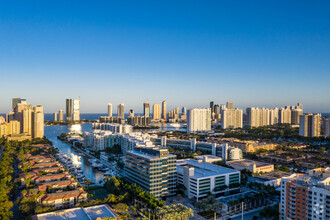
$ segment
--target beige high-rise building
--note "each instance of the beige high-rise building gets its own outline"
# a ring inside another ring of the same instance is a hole
[[[310,113],[308,114],[302,115],[300,116],[299,133],[300,136],[311,137],[318,137],[320,136],[321,126],[321,114],[314,114]]]
[[[28,135],[32,135],[32,114],[33,110],[30,108],[31,109],[26,109],[22,111],[22,123],[21,127],[23,127],[23,129],[21,133],[28,134]]]
[[[270,109],[270,125],[278,124],[279,122],[279,110],[277,107],[273,109]]]
[[[280,108],[279,111],[279,123],[282,124],[291,124],[291,109],[288,107],[284,108]]]
[[[20,132],[23,133],[31,134],[31,115],[32,107],[31,109],[31,104],[26,103],[26,99],[20,99],[20,101],[16,103],[16,105],[14,109],[14,119],[19,121],[20,123]],[[27,110],[31,110],[31,111],[29,111]]]
[[[35,105],[33,110],[32,117],[33,115],[32,120],[33,125],[32,128],[32,137],[35,138],[43,138],[44,136],[44,119],[43,106],[39,105],[36,106]]]
[[[3,137],[9,135],[15,135],[20,134],[20,122],[16,120],[13,120],[8,123],[4,123],[0,124],[0,137]]]
[[[330,118],[326,118],[324,121],[324,135],[328,137],[330,137]]]
[[[223,129],[234,128],[242,128],[243,126],[243,113],[242,109],[230,109],[224,108],[221,115],[222,121],[222,127]]]
[[[59,110],[59,121],[64,121],[64,115],[63,110]]]
[[[153,107],[153,119],[156,120],[160,120],[161,118],[161,105],[159,104],[154,104]]]
[[[108,117],[112,117],[112,104],[110,103],[108,103]]]
[[[234,102],[227,102],[226,104],[226,108],[229,109],[234,109]]]
[[[80,99],[74,99],[73,102],[73,121],[80,121]]]
[[[119,104],[118,106],[118,110],[117,115],[118,113],[118,118],[124,119],[124,104]]]
[[[247,114],[248,118],[248,125],[251,127],[255,127],[266,126],[270,125],[270,118],[271,112],[269,109],[263,108],[261,109],[257,108],[251,107],[246,109]]]
[[[296,109],[291,110],[291,124],[294,125],[299,125],[300,114],[301,115],[303,114],[303,110],[301,109],[296,108]]]
[[[167,109],[167,105],[166,101],[163,101],[162,104],[162,119],[166,120],[167,118],[167,110],[166,107]]]
[[[57,112],[54,112],[53,115],[53,121],[56,122],[57,120]]]

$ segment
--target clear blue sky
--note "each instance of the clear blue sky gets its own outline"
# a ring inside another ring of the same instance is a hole
[[[12,97],[27,98],[31,104],[43,104],[47,113],[65,109],[65,99],[81,96],[81,112],[106,112],[106,103],[111,102],[115,105],[125,102],[126,110],[133,107],[136,112],[141,112],[143,101],[149,99],[149,103],[159,103],[166,98],[170,109],[177,106],[198,107],[206,107],[212,99],[220,105],[228,100],[234,101],[237,107],[246,108],[247,106],[268,107],[291,105],[302,102],[306,111],[319,112],[330,112],[330,1],[290,1],[284,0],[264,1],[229,0],[199,1],[123,1],[38,1],[2,1],[0,9],[0,73],[1,79],[0,112],[9,112]]]

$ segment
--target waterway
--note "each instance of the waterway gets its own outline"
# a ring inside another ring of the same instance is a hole
[[[103,173],[91,167],[91,163],[88,161],[89,157],[83,156],[78,155],[79,151],[74,148],[70,145],[56,138],[62,133],[76,132],[83,133],[86,131],[91,133],[92,127],[91,123],[87,123],[85,124],[66,125],[52,126],[45,126],[44,130],[46,138],[47,138],[52,142],[54,147],[58,148],[60,152],[68,155],[72,160],[74,165],[81,168],[83,170],[85,177],[89,179],[93,182],[97,184],[103,181],[104,176]],[[160,129],[155,129],[153,130],[172,131],[185,131],[186,127],[185,129],[182,124],[180,127],[173,127],[169,124],[160,124]]]
[[[58,139],[56,138],[62,133],[68,133],[72,131],[84,133],[85,131],[89,132],[92,130],[92,126],[89,122],[88,124],[63,125],[57,126],[45,126],[45,136],[52,142],[54,147],[58,148],[60,152],[64,153],[71,157],[74,165],[81,168],[83,170],[85,177],[89,179],[93,182],[97,184],[101,181],[103,181],[103,173],[97,170],[92,168],[87,156],[78,156],[79,152],[72,147],[68,144],[65,143]]]

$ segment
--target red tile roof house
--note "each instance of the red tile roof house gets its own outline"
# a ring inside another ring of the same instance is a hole
[[[47,194],[42,196],[37,199],[37,202],[45,206],[48,206],[58,208],[66,208],[73,207],[75,204],[87,201],[87,193],[81,188],[78,189],[70,191],[66,191],[54,193]]]
[[[32,169],[41,168],[53,167],[60,166],[60,163],[58,162],[53,162],[51,163],[37,163],[32,165]]]
[[[41,183],[43,184],[38,184],[34,189],[34,193],[38,193],[40,191],[46,192],[48,190],[46,189],[51,187],[54,191],[58,190],[69,189],[76,189],[78,184],[74,179],[70,179],[68,180],[64,180],[51,182]]]
[[[62,172],[64,173],[60,173],[45,175],[39,176],[38,174],[34,173],[29,173],[31,174],[27,176],[26,177],[24,173],[20,175],[21,186],[22,185],[26,185],[25,180],[27,178],[31,178],[32,182],[32,183],[39,184],[43,183],[48,182],[58,181],[67,180],[71,179],[71,175],[67,172]]]

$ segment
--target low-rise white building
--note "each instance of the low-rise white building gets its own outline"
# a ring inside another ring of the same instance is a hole
[[[186,195],[190,198],[194,198],[198,199],[206,196],[210,193],[216,195],[224,190],[233,189],[239,186],[240,182],[240,171],[203,162],[201,160],[197,161],[197,160],[188,159],[186,160],[177,160],[177,173],[178,183],[183,184],[186,189]]]

